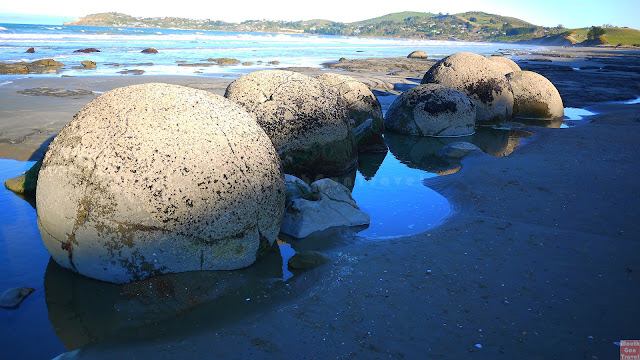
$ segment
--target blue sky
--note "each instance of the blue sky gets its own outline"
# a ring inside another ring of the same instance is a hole
[[[453,13],[468,11],[479,11],[518,18],[537,25],[554,26],[561,24],[569,28],[585,27],[607,24],[630,27],[640,29],[640,5],[638,0],[609,0],[605,1],[585,0],[541,0],[529,1],[507,0],[467,0],[445,1],[412,0],[377,2],[367,1],[327,0],[308,2],[297,0],[248,0],[223,2],[194,0],[168,1],[146,1],[116,0],[91,2],[76,0],[61,0],[54,2],[47,0],[30,0],[28,8],[21,2],[5,1],[0,5],[0,22],[41,22],[46,21],[52,24],[60,23],[65,20],[94,13],[115,11],[135,16],[153,17],[160,16],[171,16],[195,18],[206,18],[234,22],[250,19],[291,20],[304,20],[320,18],[344,22],[357,21],[401,11],[411,11]],[[25,9],[29,9],[27,15],[32,15],[25,17]]]

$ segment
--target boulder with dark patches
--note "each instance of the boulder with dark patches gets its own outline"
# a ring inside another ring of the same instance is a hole
[[[348,76],[339,74],[329,73],[325,73],[316,78],[339,93],[346,104],[349,112],[349,118],[356,137],[356,141],[359,153],[368,152],[386,152],[387,148],[382,137],[384,130],[383,116],[381,104],[372,92],[367,85]]]
[[[476,106],[465,93],[460,91],[437,84],[423,84],[404,92],[393,102],[385,116],[385,126],[388,130],[402,134],[439,137],[464,136],[473,134],[475,130]]]
[[[271,139],[280,156],[286,173],[301,177],[315,178],[319,175],[330,176],[346,174],[357,166],[357,149],[353,132],[349,123],[347,106],[338,93],[315,78],[295,72],[279,70],[263,70],[244,75],[233,82],[226,88],[225,97],[244,107],[257,121]]]
[[[561,120],[564,116],[564,108],[561,96],[555,86],[545,77],[537,73],[529,71],[519,71],[508,74],[507,78],[512,88],[514,96],[514,117],[528,119]]]
[[[36,193],[38,224],[43,242],[55,261],[63,267],[92,278],[119,283],[134,281],[160,274],[198,270],[228,270],[246,267],[252,264],[266,243],[273,243],[279,231],[284,209],[285,193],[284,176],[277,152],[264,132],[246,111],[232,102],[208,92],[175,85],[150,83],[111,90],[90,102],[62,130],[50,144],[39,175]]]
[[[510,85],[507,81],[503,71],[493,62],[481,55],[463,52],[451,55],[436,63],[423,77],[421,84],[434,83],[465,92],[476,103],[477,109],[476,121],[481,124],[499,123],[510,119],[513,111],[513,96]]]

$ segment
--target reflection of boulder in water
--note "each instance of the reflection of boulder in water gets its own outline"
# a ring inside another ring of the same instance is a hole
[[[404,135],[389,133],[385,133],[385,139],[392,154],[402,163],[410,167],[442,175],[448,174],[456,172],[460,169],[460,163],[443,158],[438,155],[439,151],[446,145],[452,142],[461,141],[470,141],[470,137],[440,138]]]
[[[563,120],[556,120],[534,119],[527,119],[515,117],[511,121],[514,122],[519,123],[526,126],[533,126],[551,128],[561,128],[563,124]]]
[[[199,271],[165,275],[127,284],[115,284],[98,281],[65,270],[52,260],[48,264],[44,278],[45,295],[50,321],[56,334],[68,350],[115,336],[130,338],[177,334],[195,328],[193,320],[212,327],[241,317],[251,311],[247,299],[273,295],[285,287],[284,283],[275,281],[282,278],[282,259],[278,246],[273,246],[267,255],[249,268],[232,271]]]
[[[387,154],[387,152],[382,153],[370,153],[360,154],[358,160],[358,170],[367,181],[371,180],[375,175],[379,169]]]
[[[520,145],[520,138],[532,135],[531,133],[525,131],[514,129],[498,129],[486,127],[480,127],[472,137],[470,142],[478,146],[481,150],[490,155],[498,157],[506,156],[512,153],[516,147]]]

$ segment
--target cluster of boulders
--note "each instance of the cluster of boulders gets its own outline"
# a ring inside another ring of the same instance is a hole
[[[62,130],[50,144],[39,172],[36,193],[39,226],[43,242],[54,260],[63,267],[92,278],[119,283],[135,281],[161,274],[198,270],[227,270],[250,266],[271,247],[280,231],[299,237],[334,226],[367,225],[370,217],[358,208],[346,187],[330,179],[317,180],[310,186],[298,179],[301,191],[296,197],[286,190],[291,187],[284,173],[316,178],[342,174],[356,168],[358,151],[385,151],[381,107],[375,96],[363,85],[348,77],[312,77],[288,71],[270,70],[248,74],[229,84],[224,98],[201,90],[173,85],[150,83],[111,90],[91,101]]]
[[[476,124],[507,120],[514,113],[555,117],[556,113],[541,114],[545,98],[536,93],[544,89],[536,77],[522,71],[507,71],[510,63],[462,53],[445,58],[425,74],[423,84],[400,95],[383,118],[379,101],[367,86],[345,75],[327,74],[315,77],[285,70],[264,70],[246,74],[228,85],[224,98],[202,90],[173,85],[152,83],[114,89],[93,100],[78,113],[51,142],[39,172],[36,193],[38,224],[45,246],[58,264],[77,273],[109,282],[126,283],[162,274],[198,270],[228,270],[249,266],[267,252],[281,232],[300,238],[331,227],[368,225],[371,218],[358,207],[347,187],[327,177],[342,175],[357,168],[359,152],[387,152],[382,135],[385,127],[395,132],[434,137],[473,134]],[[442,156],[457,157],[475,149],[459,143]],[[320,179],[310,184],[300,179]],[[527,104],[535,97],[535,106]]]
[[[398,133],[423,136],[463,136],[470,135],[474,132],[476,125],[494,124],[508,121],[513,118],[532,118],[548,120],[556,120],[564,116],[561,97],[552,83],[541,75],[528,71],[522,71],[516,63],[509,59],[501,56],[492,56],[488,58],[477,54],[464,52],[451,55],[443,59],[430,68],[424,76],[420,85],[403,93],[390,107],[385,118],[385,128]]]

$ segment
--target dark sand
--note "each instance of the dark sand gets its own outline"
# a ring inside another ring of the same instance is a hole
[[[426,233],[407,237],[334,246],[317,246],[332,262],[295,278],[304,290],[292,300],[270,306],[220,328],[201,327],[191,332],[137,343],[110,339],[62,356],[83,359],[327,359],[331,358],[392,359],[610,359],[619,357],[619,347],[613,343],[625,339],[640,339],[640,165],[637,154],[640,149],[640,106],[605,102],[636,98],[640,93],[638,72],[623,70],[566,70],[557,66],[580,67],[582,63],[618,62],[638,70],[640,53],[614,50],[586,52],[558,48],[554,50],[576,57],[545,57],[553,62],[529,61],[520,65],[548,76],[560,91],[567,107],[587,107],[598,114],[587,124],[566,129],[529,128],[536,135],[508,157],[496,158],[483,154],[466,157],[460,172],[428,180],[426,184],[446,196],[455,209],[439,226]],[[393,93],[397,78],[385,78],[383,70],[365,75],[379,83],[379,94]],[[88,84],[62,85],[53,79],[50,86],[35,78],[32,86],[69,87],[101,90]],[[77,107],[90,98],[72,100]],[[590,55],[604,60],[587,60]],[[398,83],[412,82],[404,77]]]

